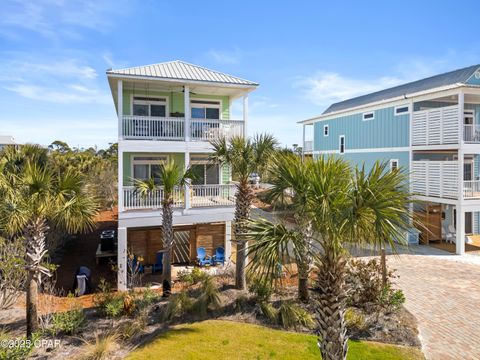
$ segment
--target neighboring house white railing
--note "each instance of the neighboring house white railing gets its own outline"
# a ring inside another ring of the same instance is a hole
[[[191,206],[194,207],[225,206],[233,206],[235,203],[236,184],[227,184],[225,185],[190,185],[191,197]]]
[[[463,184],[463,190],[464,198],[467,199],[476,199],[480,198],[480,181],[478,180],[475,180],[471,181],[464,181]]]
[[[173,196],[174,200],[174,207],[185,208],[185,191],[189,194],[189,202],[191,207],[204,207],[227,206],[234,206],[235,200],[236,184],[228,184],[218,185],[190,185],[188,188],[180,187],[176,189]],[[123,189],[123,204],[124,210],[147,209],[157,209],[161,208],[164,197],[164,192],[163,187],[159,187],[154,190],[142,195],[139,190],[132,186],[125,186]]]
[[[129,140],[168,140],[181,141],[185,140],[185,118],[173,117],[154,117],[130,115],[124,115],[122,123],[122,138]],[[188,126],[190,139],[196,141],[209,141],[223,137],[242,136],[244,129],[244,120],[226,120],[204,119],[189,119],[189,124]]]
[[[458,161],[412,161],[412,191],[417,195],[443,198],[458,199]]]
[[[305,141],[304,144],[304,152],[312,152],[313,150],[313,141]]]
[[[474,143],[480,143],[480,125],[478,124],[465,124],[464,127],[464,140],[465,142]]]
[[[154,117],[130,115],[123,115],[122,132],[123,138],[128,139],[140,139],[163,140],[184,140],[184,129],[185,119],[177,117]]]
[[[458,105],[420,111],[416,111],[412,113],[412,146],[432,145],[455,144],[459,144],[459,109]]]
[[[123,205],[126,210],[133,209],[146,209],[161,208],[164,197],[164,191],[163,187],[157,187],[156,189],[145,194],[142,194],[139,190],[132,186],[123,187]],[[174,202],[173,207],[183,207],[184,199],[184,188],[179,187],[174,190],[173,198]]]

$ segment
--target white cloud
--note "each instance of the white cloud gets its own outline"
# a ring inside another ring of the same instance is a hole
[[[71,38],[77,38],[81,37],[80,33],[76,29],[86,28],[94,30],[98,32],[106,32],[111,26],[111,19],[123,13],[128,13],[128,1],[124,0],[106,0],[102,1],[92,0],[38,0],[34,1],[14,0],[7,0],[2,6],[2,16],[0,19],[0,34],[10,38],[21,37],[14,29],[20,29],[36,33],[48,38],[56,40],[62,37]]]
[[[0,66],[2,69],[0,76],[0,83],[1,87],[18,95],[25,98],[34,100],[58,103],[95,103],[110,104],[111,102],[109,93],[105,90],[104,85],[99,82],[104,80],[98,78],[97,71],[92,67],[81,62],[75,59],[56,59],[52,61],[46,58],[40,59],[35,62],[23,60],[29,55],[16,53],[10,60],[0,61]]]
[[[318,72],[312,76],[295,82],[294,87],[298,88],[302,88],[305,93],[310,100],[317,105],[324,106],[336,102],[376,91],[401,84],[404,80],[398,77],[382,77],[374,79],[358,79],[344,76],[338,73],[332,72]]]
[[[242,57],[242,52],[237,48],[235,48],[230,50],[226,50],[212,49],[207,52],[207,56],[217,63],[222,64],[235,64],[239,63]]]

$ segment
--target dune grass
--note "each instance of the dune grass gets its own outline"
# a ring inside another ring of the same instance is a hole
[[[320,358],[315,336],[271,329],[265,327],[249,324],[226,321],[211,320],[198,323],[176,326],[167,332],[160,335],[153,341],[129,354],[127,360],[168,359],[260,359],[316,359]],[[382,344],[378,343],[350,341],[350,347],[348,359],[417,360],[424,358],[420,350],[413,348]]]

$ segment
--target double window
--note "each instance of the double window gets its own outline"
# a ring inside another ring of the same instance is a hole
[[[162,155],[158,156],[134,156],[132,162],[133,174],[133,178],[137,180],[145,180],[153,178],[156,185],[161,185],[160,172],[162,164],[166,163],[167,159],[167,155]]]
[[[141,116],[162,117],[166,117],[167,111],[167,102],[166,98],[154,97],[133,97],[132,114],[134,115]]]
[[[194,119],[220,119],[221,102],[217,100],[191,100],[191,117]]]

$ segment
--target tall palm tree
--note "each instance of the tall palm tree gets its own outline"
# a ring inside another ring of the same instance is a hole
[[[312,160],[302,161],[300,157],[292,153],[276,154],[272,171],[274,175],[271,181],[272,186],[267,192],[267,200],[271,203],[275,204],[279,203],[289,208],[289,214],[293,214],[293,224],[288,229],[285,225],[270,222],[264,219],[250,224],[248,234],[253,244],[248,251],[253,257],[251,264],[252,270],[273,278],[276,276],[278,264],[282,264],[285,256],[294,261],[297,266],[298,276],[298,296],[300,300],[305,302],[309,301],[308,281],[312,260],[310,249],[312,245],[312,222],[308,206],[308,194],[311,183]]]
[[[247,240],[245,236],[247,223],[250,218],[250,209],[254,196],[252,187],[250,186],[248,178],[251,173],[263,171],[263,175],[274,152],[277,142],[273,136],[265,134],[255,136],[253,140],[242,137],[233,137],[228,140],[224,138],[211,142],[214,149],[211,160],[217,163],[229,165],[234,176],[238,181],[236,194],[234,228],[236,248],[236,289],[246,289],[246,278],[245,273]]]
[[[50,224],[63,229],[69,233],[74,233],[91,230],[95,225],[94,219],[97,214],[97,200],[86,194],[81,174],[72,170],[62,173],[55,173],[46,163],[42,162],[44,150],[30,146],[24,148],[8,150],[15,159],[23,158],[23,162],[12,171],[12,164],[7,157],[0,160],[0,232],[10,236],[23,236],[26,244],[27,294],[26,314],[27,320],[27,336],[31,336],[38,328],[37,296],[42,274],[50,276],[50,271],[42,265],[46,254],[46,237]]]
[[[250,225],[252,232],[259,239],[253,246],[254,255],[262,262],[272,265],[284,254],[289,254],[288,243],[293,250],[293,255],[300,259],[299,252],[309,251],[311,256],[315,258],[318,276],[316,282],[316,306],[319,335],[318,344],[323,359],[330,360],[346,359],[348,348],[344,315],[346,295],[345,280],[346,257],[349,245],[362,245],[367,244],[379,247],[389,244],[394,248],[393,239],[401,239],[401,235],[410,225],[411,216],[409,210],[411,200],[406,183],[406,176],[400,171],[388,171],[386,164],[376,163],[368,173],[364,168],[356,168],[352,171],[345,161],[337,157],[321,158],[308,164],[308,186],[297,185],[294,194],[300,198],[295,200],[304,205],[302,216],[308,220],[312,244],[306,246],[305,235],[298,227],[289,230],[283,225],[269,223],[264,220],[258,221]],[[290,173],[296,173],[295,166],[291,166]],[[276,179],[277,184],[282,180]],[[258,248],[258,255],[254,254]]]
[[[173,160],[161,165],[158,175],[158,179],[163,189],[162,208],[162,224],[163,246],[165,251],[163,261],[163,268],[162,270],[164,282],[163,290],[165,296],[168,296],[171,288],[171,270],[172,252],[174,239],[173,230],[173,215],[174,195],[175,189],[186,184],[188,180],[193,179],[194,175],[190,168],[186,170],[179,167]],[[135,185],[141,196],[145,197],[158,188],[158,185],[154,179],[152,178],[145,180],[135,180]]]

